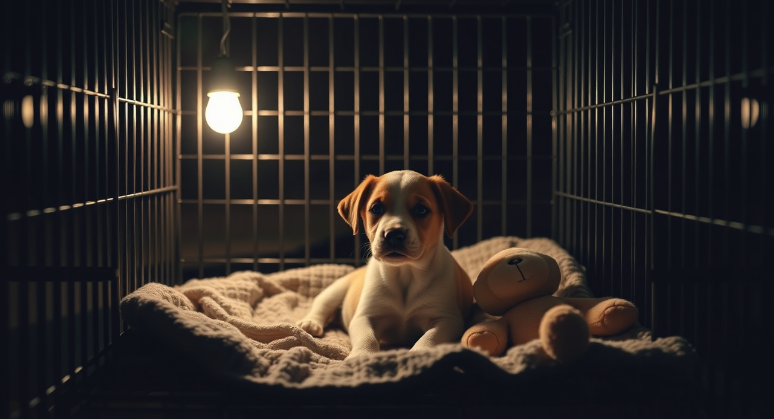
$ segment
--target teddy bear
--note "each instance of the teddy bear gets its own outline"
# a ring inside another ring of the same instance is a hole
[[[508,348],[539,339],[546,354],[558,362],[570,362],[580,357],[585,352],[591,336],[609,336],[623,332],[637,322],[638,310],[634,304],[624,299],[608,297],[598,298],[569,298],[553,296],[560,284],[561,272],[555,258],[529,249],[515,247],[503,250],[492,256],[484,266],[473,285],[474,296],[478,307],[483,311],[465,332],[462,338],[462,345],[471,348],[479,348],[492,356],[502,355]]]

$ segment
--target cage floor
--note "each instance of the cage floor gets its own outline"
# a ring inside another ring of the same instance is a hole
[[[316,391],[270,390],[245,389],[230,383],[214,383],[187,366],[185,360],[131,329],[121,336],[110,362],[71,398],[68,410],[73,418],[155,418],[168,417],[205,418],[222,417],[237,418],[270,415],[286,418],[302,418],[323,414],[327,417],[359,418],[365,415],[372,418],[421,418],[443,416],[455,418],[472,418],[497,416],[599,418],[704,417],[699,405],[696,391],[641,377],[624,377],[615,383],[569,374],[518,388],[468,388],[461,382],[445,382],[419,392],[387,390],[377,387],[352,394],[344,393],[336,389]]]

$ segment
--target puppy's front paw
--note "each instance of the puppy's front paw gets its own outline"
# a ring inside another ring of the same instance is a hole
[[[322,336],[323,332],[323,326],[317,321],[313,319],[305,318],[295,323],[298,327],[304,330],[313,336],[318,337]]]

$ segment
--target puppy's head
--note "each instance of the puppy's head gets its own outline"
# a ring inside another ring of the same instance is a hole
[[[453,237],[457,230],[473,211],[473,204],[439,175],[428,177],[412,171],[405,170],[390,172],[378,177],[371,175],[367,176],[359,186],[339,203],[338,210],[343,219],[352,227],[354,235],[359,231],[358,220],[362,218],[366,235],[371,244],[371,249],[374,259],[391,264],[400,264],[420,260],[428,250],[434,248],[441,243],[444,229],[449,237]]]

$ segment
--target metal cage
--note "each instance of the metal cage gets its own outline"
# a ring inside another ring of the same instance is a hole
[[[67,414],[58,402],[81,392],[89,378],[106,364],[121,330],[117,304],[123,296],[150,281],[173,283],[179,276],[175,164],[174,153],[173,35],[174,9],[170,3],[153,0],[126,2],[119,0],[4,2],[1,14],[2,40],[2,166],[5,183],[2,204],[4,218],[0,232],[0,300],[3,308],[0,312],[0,391],[4,398],[2,416],[25,417]]]
[[[218,0],[36,0],[4,3],[0,8],[2,169],[6,179],[0,237],[0,392],[8,395],[1,414],[16,417],[111,415],[125,408],[193,413],[253,412],[241,402],[232,411],[219,389],[197,387],[192,380],[163,378],[147,391],[132,391],[143,379],[121,364],[119,377],[107,373],[117,358],[148,357],[158,371],[167,371],[161,359],[127,342],[117,307],[122,297],[148,282],[176,283],[243,270],[269,272],[320,263],[362,264],[363,237],[355,236],[336,213],[335,204],[367,174],[405,168],[443,175],[475,203],[475,213],[446,245],[455,249],[497,235],[553,237],[583,264],[593,293],[630,299],[641,309],[640,321],[658,336],[682,335],[694,344],[700,360],[701,409],[710,417],[757,417],[765,411],[765,388],[756,383],[772,371],[763,337],[773,317],[763,307],[773,288],[764,262],[774,248],[774,181],[771,168],[772,41],[768,27],[774,13],[766,0],[640,0],[384,1],[232,0],[228,51],[235,63],[245,121],[234,134],[218,135],[204,123],[207,85],[222,33]]]
[[[774,13],[766,1],[636,1],[632,2],[568,1],[559,6],[560,17],[557,92],[555,199],[554,236],[586,266],[590,286],[598,295],[624,295],[641,309],[641,319],[659,336],[682,335],[693,343],[702,362],[698,379],[707,390],[707,415],[751,417],[761,414],[764,404],[757,378],[772,370],[760,332],[773,318],[764,308],[772,289],[766,258],[774,249],[772,185],[771,109],[772,42],[768,23]]]
[[[253,269],[268,272],[323,262],[362,264],[359,242],[336,212],[336,204],[367,175],[403,168],[441,175],[474,201],[476,213],[448,246],[467,245],[493,235],[546,235],[550,233],[551,101],[553,15],[495,14],[318,13],[292,12],[275,13],[231,13],[230,55],[236,66],[245,120],[235,133],[224,135],[215,133],[203,121],[207,81],[222,24],[221,14],[180,12],[178,20],[179,165],[181,184],[181,262],[184,278],[223,275],[235,270]]]

